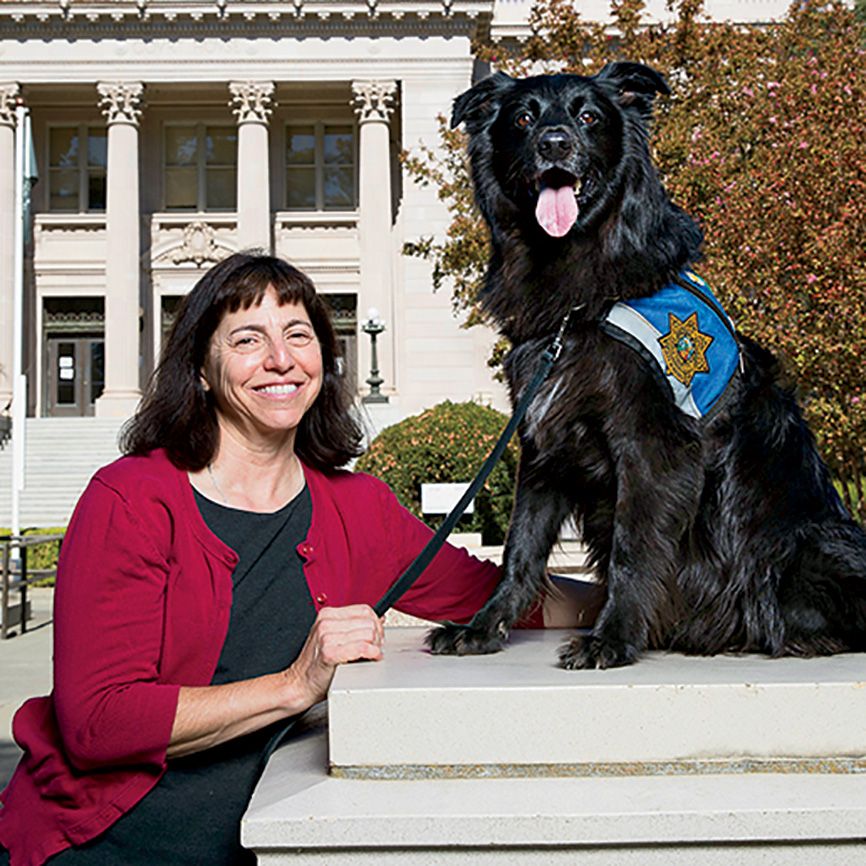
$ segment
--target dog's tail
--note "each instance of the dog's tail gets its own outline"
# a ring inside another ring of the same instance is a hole
[[[866,533],[855,522],[846,520],[830,525],[823,523],[812,528],[810,543],[805,544],[779,589],[779,598],[785,622],[785,645],[782,654],[817,655],[843,651],[866,651]]]

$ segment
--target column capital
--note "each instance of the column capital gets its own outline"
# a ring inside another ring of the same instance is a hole
[[[20,87],[18,83],[12,82],[0,82],[0,124],[10,126],[15,126],[16,122],[16,107],[19,103],[20,91]]]
[[[230,103],[239,125],[248,122],[254,122],[266,124],[275,104],[273,97],[275,86],[273,82],[267,81],[233,81],[228,84],[232,98]]]
[[[97,87],[100,98],[100,106],[108,124],[123,123],[137,126],[140,114],[144,85],[140,82],[98,82]]]
[[[392,80],[361,80],[352,82],[352,103],[360,124],[371,121],[378,121],[387,123],[394,108],[397,92],[397,82]]]

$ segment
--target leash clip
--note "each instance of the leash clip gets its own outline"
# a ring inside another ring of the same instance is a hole
[[[550,359],[552,363],[556,362],[560,355],[564,345],[564,338],[565,332],[569,324],[572,314],[584,308],[586,304],[580,304],[571,307],[562,320],[557,333],[552,343],[548,348],[546,353]]]

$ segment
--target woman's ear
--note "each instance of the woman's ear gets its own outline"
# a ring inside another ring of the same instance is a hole
[[[210,386],[205,375],[204,368],[199,373],[199,377],[202,388],[205,392],[210,391]]]

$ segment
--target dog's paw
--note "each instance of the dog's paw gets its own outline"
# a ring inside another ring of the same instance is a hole
[[[558,656],[559,666],[565,669],[602,669],[629,665],[635,662],[639,655],[639,651],[633,644],[590,635],[586,637],[576,636],[559,648]]]
[[[461,625],[453,623],[447,623],[437,628],[433,629],[427,634],[426,641],[428,647],[433,654],[449,654],[464,655],[496,653],[503,648],[507,635],[507,630],[501,628],[500,633],[491,635],[487,630],[476,628],[471,625]]]

